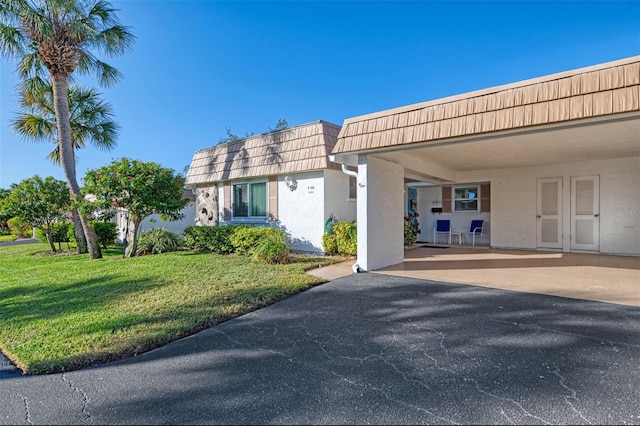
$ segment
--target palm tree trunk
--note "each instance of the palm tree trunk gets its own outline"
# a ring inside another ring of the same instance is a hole
[[[59,140],[61,164],[69,186],[71,196],[73,201],[81,201],[82,195],[79,186],[77,182],[75,158],[72,145],[68,96],[68,86],[67,75],[61,73],[57,74],[50,74],[53,88],[54,106],[56,118],[56,123]],[[88,223],[88,219],[83,215],[78,215],[87,241],[87,246],[91,259],[95,259],[102,258],[102,256],[95,231]]]
[[[73,221],[74,225],[74,232],[76,239],[77,245],[77,249],[79,254],[87,253],[88,251],[86,238],[84,232],[80,218],[78,209],[74,209],[72,212]]]

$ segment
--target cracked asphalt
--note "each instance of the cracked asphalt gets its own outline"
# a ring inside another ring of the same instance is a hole
[[[137,357],[78,371],[42,376],[20,376],[6,368],[0,370],[0,424],[458,424],[640,424],[640,308],[627,306],[368,273],[344,277]]]

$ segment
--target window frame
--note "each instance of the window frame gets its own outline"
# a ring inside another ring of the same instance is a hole
[[[452,187],[452,191],[451,210],[452,213],[476,213],[481,212],[481,184],[464,184],[462,185],[456,185]],[[456,198],[456,190],[463,189],[472,189],[473,187],[475,190],[475,197],[460,198]],[[460,210],[456,208],[456,202],[470,202],[472,201],[476,201],[476,209],[460,209]]]
[[[354,201],[357,200],[357,181],[356,177],[349,175],[348,176],[348,195],[347,199],[350,201]],[[353,189],[353,193],[352,195],[352,191]]]
[[[232,182],[230,185],[231,198],[230,202],[231,202],[230,210],[231,214],[230,221],[235,222],[267,222],[269,217],[269,188],[268,181],[263,179],[255,180]],[[252,208],[251,202],[252,186],[256,184],[263,184],[265,195],[264,200],[265,216],[252,216],[250,215]],[[246,185],[247,189],[247,216],[236,216],[236,187],[241,185]]]

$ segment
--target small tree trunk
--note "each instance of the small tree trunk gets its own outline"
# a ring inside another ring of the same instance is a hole
[[[132,219],[129,228],[129,232],[127,236],[128,244],[125,254],[126,257],[132,257],[136,256],[137,247],[138,243],[138,237],[139,233],[138,232],[141,222],[141,220],[136,219]]]
[[[51,235],[50,230],[49,232],[45,232],[45,233],[47,240],[49,243],[52,250],[52,252],[56,253],[57,251]]]
[[[74,232],[77,244],[77,250],[79,254],[87,253],[88,252],[86,239],[80,218],[78,210],[74,209],[72,213],[74,226]]]
[[[59,139],[60,155],[61,164],[69,186],[71,196],[73,201],[81,201],[82,195],[77,181],[76,172],[75,156],[73,150],[71,134],[70,117],[68,99],[68,88],[67,75],[59,73],[50,73],[53,91],[55,113],[57,130]],[[88,219],[82,215],[78,215],[87,241],[87,246],[91,259],[95,259],[102,258],[102,256],[95,231],[88,223]]]

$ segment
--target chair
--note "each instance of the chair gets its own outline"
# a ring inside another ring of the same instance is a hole
[[[434,243],[437,243],[437,234],[444,234],[448,235],[448,244],[451,244],[451,236],[452,234],[451,229],[450,220],[436,220],[436,224],[433,230],[433,239]]]
[[[470,225],[470,229],[468,234],[472,236],[472,245],[475,246],[475,242],[476,236],[480,237],[484,236],[484,220],[472,220]]]

